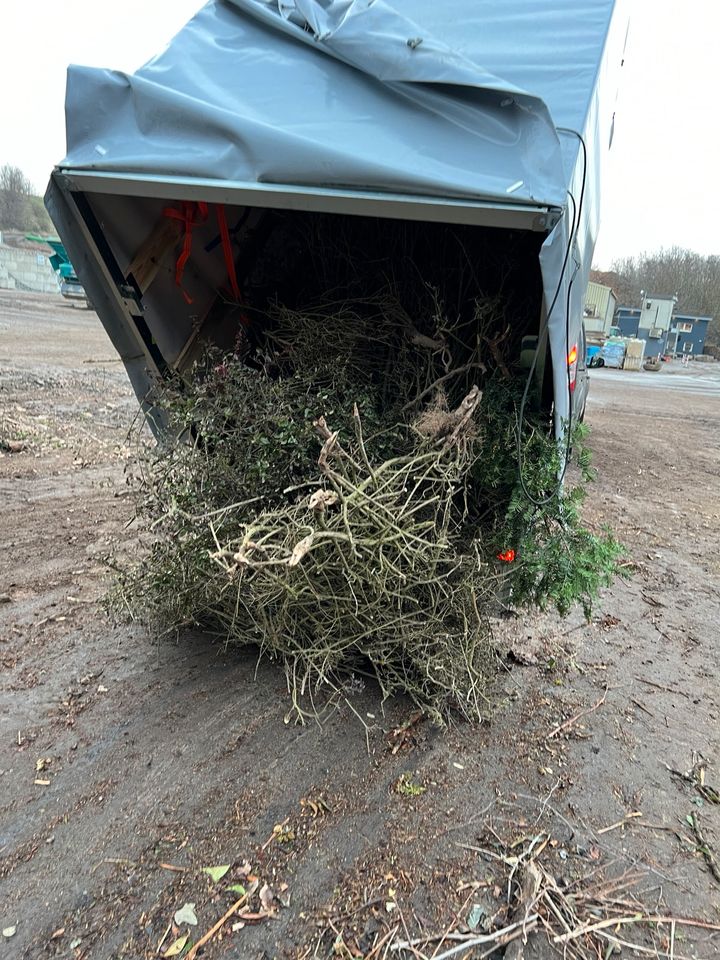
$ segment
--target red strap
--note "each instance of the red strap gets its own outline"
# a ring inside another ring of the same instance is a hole
[[[225,263],[232,293],[236,301],[240,302],[241,297],[237,279],[230,238],[224,207],[221,203],[215,206],[218,225],[219,227]]]
[[[219,228],[225,264],[232,294],[238,306],[242,304],[242,297],[238,283],[229,232],[224,207],[222,204],[216,204],[215,207],[217,220]],[[244,327],[249,326],[249,320],[245,313],[241,310],[240,315],[240,320]]]
[[[182,279],[185,267],[190,257],[192,248],[192,229],[208,220],[208,204],[202,201],[181,201],[181,209],[170,207],[163,209],[163,215],[169,218],[181,221],[184,226],[183,248],[176,262],[175,281],[187,303],[192,304],[192,299],[186,291],[182,289]],[[241,291],[238,284],[230,237],[224,207],[221,203],[215,206],[226,269],[233,297],[238,304],[242,303]],[[244,326],[250,325],[247,316],[241,312],[240,319]]]
[[[192,201],[181,201],[181,211],[171,207],[163,209],[164,216],[181,221],[184,225],[184,237],[183,248],[176,262],[175,283],[180,288],[184,298],[188,304],[193,303],[192,299],[182,287],[182,278],[186,264],[191,254],[192,244],[192,231],[194,226],[198,226],[206,220],[208,215],[208,208],[207,203],[200,201],[196,203]],[[197,206],[198,219],[194,219],[195,210]]]

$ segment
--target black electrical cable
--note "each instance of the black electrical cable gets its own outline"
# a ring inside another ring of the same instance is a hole
[[[557,286],[548,311],[544,328],[539,337],[526,382],[517,416],[516,446],[519,480],[524,494],[535,507],[545,506],[555,498],[562,486],[570,457],[572,426],[572,385],[569,366],[566,362],[568,390],[568,420],[566,430],[566,445],[562,471],[554,488],[548,496],[539,500],[528,490],[523,474],[522,427],[527,399],[534,375],[540,351],[548,334],[550,320],[561,290],[570,255],[580,224],[585,192],[587,173],[587,147],[581,134],[569,128],[557,128],[559,132],[570,133],[576,136],[580,142],[583,152],[583,168],[579,203],[576,203],[573,193],[568,191],[569,198],[572,203],[573,211],[570,231]],[[570,328],[570,298],[573,283],[579,269],[577,265],[568,285],[566,303],[566,352],[569,351]]]
[[[518,475],[523,492],[528,500],[537,507],[542,507],[553,500],[562,485],[564,477],[564,472],[550,495],[542,500],[537,499],[528,489],[523,474],[522,427],[527,400],[540,353],[548,334],[550,318],[556,305],[561,289],[574,237],[577,207],[572,193],[567,192],[572,205],[573,213],[568,240],[557,286],[547,314],[545,325],[539,336],[532,362],[526,381],[517,416],[516,433],[516,447],[518,466]]]
[[[566,363],[568,391],[568,419],[566,429],[566,443],[563,467],[559,482],[559,486],[563,483],[571,455],[573,406],[573,388],[570,373],[570,365]],[[558,128],[559,132],[570,133],[578,138],[583,152],[583,166],[580,197],[577,210],[576,236],[580,229],[581,223],[581,215],[584,201],[587,173],[587,148],[583,137],[579,132],[570,128]],[[575,269],[568,285],[566,305],[566,356],[569,356],[570,344],[570,303],[572,287],[581,265],[576,261]],[[581,359],[577,357],[578,367]]]

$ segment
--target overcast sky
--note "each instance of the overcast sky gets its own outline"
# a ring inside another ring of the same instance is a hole
[[[720,0],[629,0],[632,18],[610,162],[602,202],[602,225],[594,262],[606,268],[615,257],[677,244],[708,254],[720,254],[720,190],[717,183],[720,166],[720,57],[716,51],[720,34]],[[69,62],[131,71],[158,52],[202,3],[196,0],[1,0],[0,63],[3,90],[0,132],[0,161],[19,165],[42,193],[52,167],[65,153],[63,106],[66,68]]]

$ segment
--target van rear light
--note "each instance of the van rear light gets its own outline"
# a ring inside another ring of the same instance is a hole
[[[574,391],[576,384],[578,360],[578,348],[576,343],[568,353],[567,360],[569,380],[570,392]]]

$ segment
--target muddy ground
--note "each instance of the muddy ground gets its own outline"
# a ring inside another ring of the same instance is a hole
[[[507,847],[547,831],[544,865],[565,887],[585,876],[636,873],[636,893],[650,914],[720,924],[720,882],[711,874],[707,854],[720,850],[720,810],[709,791],[671,774],[664,764],[684,772],[704,758],[708,785],[720,783],[718,652],[720,493],[720,374],[715,365],[695,366],[653,388],[650,375],[602,371],[593,383],[587,412],[599,475],[587,512],[591,524],[609,523],[630,549],[635,573],[606,592],[590,623],[547,615],[509,617],[496,625],[506,655],[493,719],[477,729],[459,723],[445,732],[418,720],[402,700],[383,705],[370,685],[352,698],[369,731],[346,706],[321,726],[285,723],[289,703],[281,670],[195,635],[155,644],[141,626],[112,626],[99,606],[108,551],[118,538],[133,549],[132,506],[124,483],[125,437],[136,408],[120,364],[95,315],[47,298],[0,291],[0,439],[22,441],[25,449],[0,456],[0,929],[0,957],[143,958],[157,956],[186,932],[197,941],[241,894],[230,885],[270,885],[248,919],[228,919],[198,955],[204,958],[382,957],[382,937],[395,928],[416,938],[467,930],[469,916],[511,920],[506,903]],[[640,925],[647,956],[720,957],[720,934],[705,926]],[[563,947],[532,936],[525,956],[548,957]],[[172,924],[174,912],[193,902],[198,924]],[[458,942],[428,939],[414,956],[429,956]],[[692,814],[703,831],[705,853],[686,819]],[[216,883],[202,867],[231,865]]]

